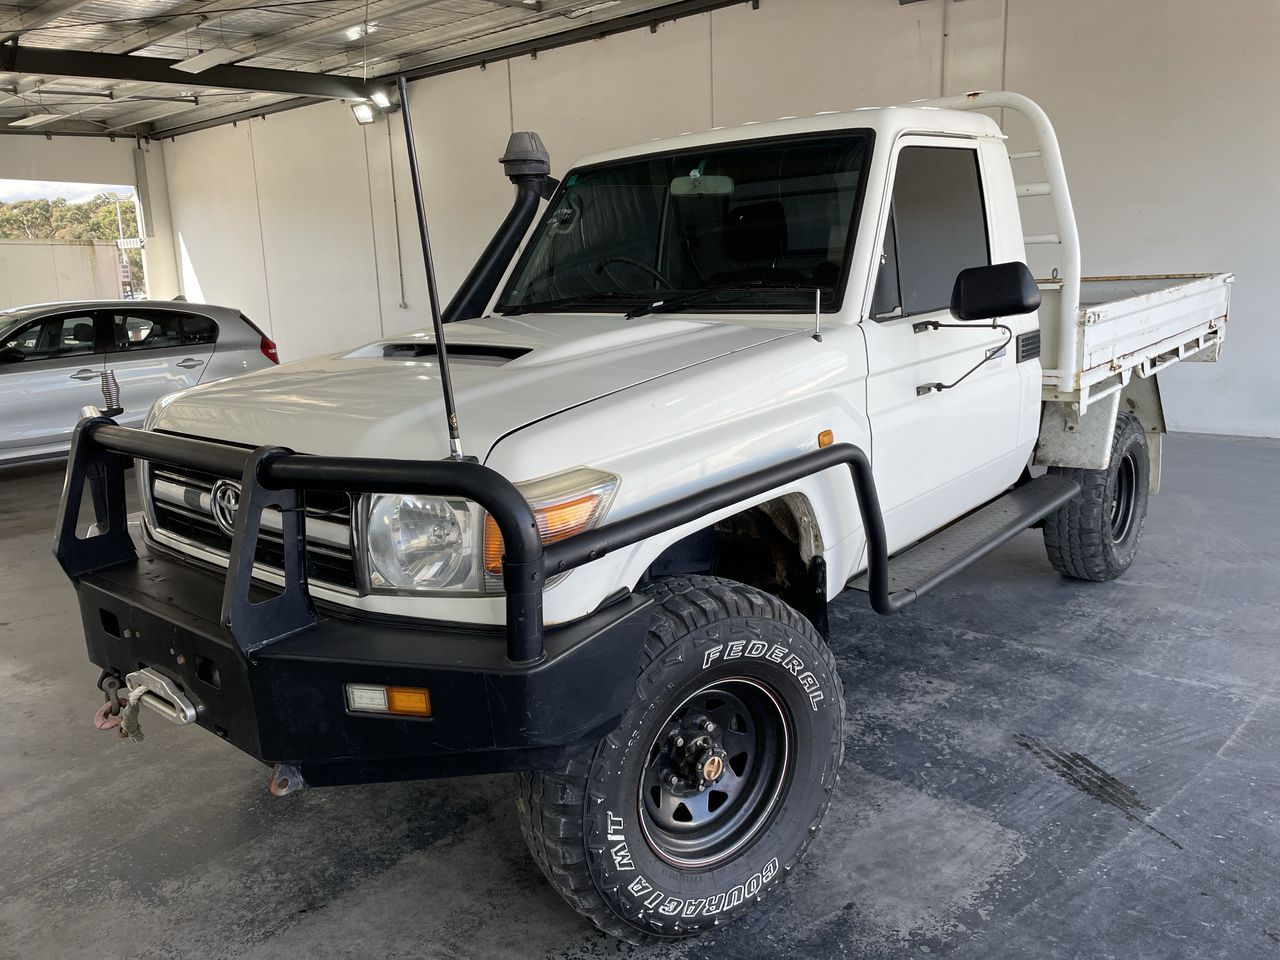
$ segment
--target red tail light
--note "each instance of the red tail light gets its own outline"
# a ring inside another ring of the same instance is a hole
[[[273,363],[278,364],[279,360],[277,347],[275,343],[264,335],[260,342],[260,349],[263,355]]]

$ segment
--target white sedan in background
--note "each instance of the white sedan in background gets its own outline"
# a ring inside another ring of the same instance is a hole
[[[0,311],[0,464],[36,461],[65,456],[81,408],[87,404],[102,406],[101,377],[106,370],[115,372],[124,411],[116,420],[126,426],[140,426],[154,401],[166,394],[201,383],[268,367],[279,362],[275,344],[237,309],[185,302],[183,301],[85,301],[42,304]]]

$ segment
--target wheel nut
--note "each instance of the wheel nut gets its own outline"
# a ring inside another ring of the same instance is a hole
[[[679,779],[676,775],[672,775],[669,780],[670,786],[674,788],[679,785]]]
[[[675,747],[680,748],[684,746],[684,739],[679,736],[675,736],[674,743]]]
[[[715,731],[716,728],[714,723],[709,720],[703,721],[702,727],[707,733],[711,733]]]

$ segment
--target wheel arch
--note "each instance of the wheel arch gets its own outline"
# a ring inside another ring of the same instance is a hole
[[[828,634],[827,611],[827,574],[822,526],[809,494],[792,490],[740,508],[723,516],[710,518],[665,547],[646,566],[642,580],[675,575],[704,574],[722,577],[756,587],[784,601],[804,615],[824,637]]]

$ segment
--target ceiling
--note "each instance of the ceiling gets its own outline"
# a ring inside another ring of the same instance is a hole
[[[367,81],[423,76],[658,23],[662,20],[752,0],[371,0],[53,0],[0,2],[0,132],[171,136],[212,125],[328,99],[359,99],[370,91]],[[225,50],[224,63],[194,75],[173,69],[171,64],[212,49]],[[32,127],[9,127],[14,120],[45,114],[57,115]]]

